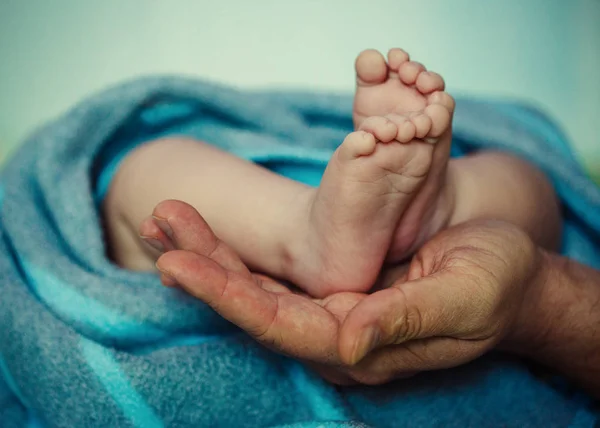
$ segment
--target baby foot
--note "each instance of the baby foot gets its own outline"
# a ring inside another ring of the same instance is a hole
[[[439,74],[427,71],[422,64],[410,60],[409,55],[401,49],[395,48],[388,51],[387,62],[381,53],[374,50],[366,50],[357,57],[356,63],[357,87],[354,102],[353,118],[356,127],[360,126],[365,117],[392,113],[415,114],[427,106],[438,104],[443,106],[453,115],[455,103],[452,97],[444,91],[445,84],[443,79]],[[429,172],[418,193],[404,214],[394,234],[388,257],[390,261],[397,261],[411,253],[420,244],[437,231],[444,227],[451,210],[452,198],[450,186],[446,185],[446,173],[451,143],[451,122],[439,137],[433,154]]]
[[[420,111],[433,102],[431,98],[436,92],[443,91],[445,86],[444,80],[439,74],[427,71],[422,64],[410,60],[409,56],[403,49],[393,48],[388,53],[387,62],[381,53],[375,50],[365,50],[357,57],[355,65],[357,80],[357,87],[354,101],[353,118],[356,130],[365,118],[377,115],[383,115],[391,113],[404,113]],[[452,110],[454,106],[445,106]]]
[[[315,192],[310,207],[305,237],[300,246],[291,252],[294,268],[289,277],[312,296],[320,297],[341,291],[366,292],[372,287],[376,280],[396,232],[399,222],[419,192],[430,174],[434,159],[435,148],[442,136],[446,135],[451,121],[451,112],[441,104],[432,104],[425,107],[422,112],[407,115],[397,114],[370,117],[361,122],[359,130],[350,134],[335,152],[326,169],[319,188]]]

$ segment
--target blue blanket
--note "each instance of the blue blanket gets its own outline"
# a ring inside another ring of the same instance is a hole
[[[93,96],[31,136],[3,169],[0,227],[0,417],[3,427],[43,426],[52,427],[107,427],[378,426],[512,426],[516,427],[553,426],[593,427],[597,417],[577,390],[538,380],[521,361],[496,353],[456,369],[420,375],[412,379],[379,387],[338,388],[328,385],[299,363],[262,348],[204,305],[176,290],[162,287],[155,275],[122,270],[107,260],[98,206],[120,158],[132,147],[148,139],[169,134],[184,134],[199,138],[309,184],[317,184],[328,157],[352,127],[350,96],[281,92],[243,92],[200,81],[177,78],[152,78],[133,81]],[[511,150],[536,163],[550,176],[562,198],[566,225],[563,253],[600,269],[600,191],[585,176],[559,131],[546,117],[533,109],[508,103],[459,99],[455,123],[455,156],[477,149]]]

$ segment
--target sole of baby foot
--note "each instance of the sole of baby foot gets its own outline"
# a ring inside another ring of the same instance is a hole
[[[431,172],[437,147],[451,122],[451,113],[442,105],[436,104],[425,107],[421,112],[408,114],[391,114],[384,117],[378,116],[368,118],[362,122],[358,131],[349,134],[337,150],[328,165],[319,188],[315,190],[310,206],[304,238],[299,246],[291,252],[295,261],[294,270],[290,277],[312,296],[321,297],[342,291],[366,292],[373,286],[394,240],[399,234],[398,225],[420,193]]]

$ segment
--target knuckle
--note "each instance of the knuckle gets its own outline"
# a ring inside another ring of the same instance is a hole
[[[250,334],[254,336],[256,340],[268,346],[275,346],[279,343],[283,343],[283,338],[281,337],[277,338],[272,334],[274,325],[276,325],[278,320],[279,312],[279,299],[275,299],[275,307],[270,318],[266,323],[262,323],[257,325],[253,328],[248,328],[247,330]]]
[[[422,330],[423,322],[423,318],[421,312],[418,307],[408,304],[406,296],[403,290],[398,287],[393,287],[399,295],[395,313],[393,315],[391,322],[386,323],[390,331],[386,332],[392,343],[402,343],[419,337]]]

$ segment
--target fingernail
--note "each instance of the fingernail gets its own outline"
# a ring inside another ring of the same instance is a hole
[[[171,227],[167,219],[157,217],[153,216],[153,218],[156,224],[169,238],[173,238],[173,232]]]
[[[162,284],[167,287],[174,287],[177,285],[177,281],[175,279],[170,273],[163,269],[159,267],[157,263],[154,265],[161,274],[160,279]]]
[[[355,364],[365,357],[368,353],[378,345],[380,338],[380,329],[375,326],[371,326],[363,330],[363,332],[360,336],[356,343],[354,350],[352,354],[351,364]]]
[[[164,245],[157,239],[149,237],[144,236],[140,236],[140,238],[150,246],[160,252],[164,252]]]

